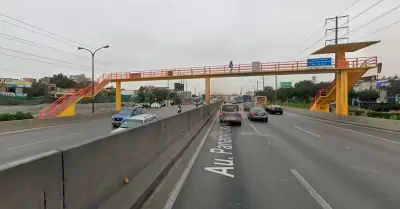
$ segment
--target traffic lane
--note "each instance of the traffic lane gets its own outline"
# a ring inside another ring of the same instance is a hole
[[[307,191],[305,187],[299,182],[290,170],[293,166],[278,153],[275,147],[270,146],[270,138],[265,135],[257,133],[251,126],[246,118],[242,123],[242,126],[226,126],[216,123],[213,127],[205,142],[205,143],[173,205],[173,209],[200,208],[232,208],[236,209],[245,208],[303,208],[312,209],[321,207],[317,202]]]
[[[303,127],[305,131],[293,127],[293,123],[299,127],[313,121],[305,120],[294,121],[295,119],[289,116],[278,116],[272,115],[268,124],[269,125],[253,124],[261,133],[269,134],[273,140],[270,146],[275,146],[279,151],[287,160],[291,161],[293,165],[309,183],[332,208],[397,208],[400,203],[398,198],[400,194],[400,187],[398,179],[400,172],[398,165],[394,167],[382,165],[377,169],[373,166],[379,160],[386,163],[386,158],[380,158],[376,162],[370,160],[374,157],[368,158],[362,158],[369,153],[376,156],[376,151],[364,151],[362,156],[358,156],[363,152],[359,151],[353,153],[352,149],[347,149],[343,146],[338,146],[338,143],[347,143],[346,140],[350,142],[355,136],[348,133],[330,129],[326,130],[316,127],[314,131]],[[318,134],[319,137],[310,133]]]
[[[70,124],[63,126],[54,128],[39,130],[17,134],[1,136],[0,139],[0,164],[23,158],[54,149],[58,149],[74,145],[83,141],[107,135],[113,130],[110,117],[105,119],[96,120],[88,122],[82,122]],[[172,116],[177,114],[177,111],[175,107],[166,107],[168,108],[150,109],[145,110],[146,113],[151,113],[157,115],[160,119]],[[185,106],[183,112],[193,109],[196,106]]]
[[[333,128],[351,132],[356,133],[362,133],[366,136],[370,135],[371,136],[375,136],[375,138],[382,138],[390,140],[397,143],[393,143],[395,144],[400,144],[400,132],[390,131],[383,130],[374,128],[364,127],[350,124],[342,123],[314,118],[310,117],[309,120],[313,120],[317,122],[315,123],[321,122],[326,126]],[[285,113],[290,113],[286,115],[297,117],[309,118],[308,117],[288,111],[285,111]]]
[[[374,135],[366,134],[362,132],[355,131],[348,129],[343,129],[335,125],[326,125],[325,122],[310,120],[307,118],[299,116],[295,116],[288,119],[283,119],[286,117],[276,117],[276,120],[283,120],[283,122],[287,128],[295,128],[299,131],[309,134],[315,134],[321,136],[318,142],[310,145],[317,149],[320,149],[333,155],[339,155],[341,157],[346,157],[346,163],[351,164],[355,167],[372,168],[369,170],[378,170],[382,173],[394,174],[400,169],[399,165],[400,155],[400,144],[392,143],[395,142],[381,137],[378,134]],[[385,131],[375,130],[378,133],[385,133]],[[315,139],[319,137],[310,137]]]

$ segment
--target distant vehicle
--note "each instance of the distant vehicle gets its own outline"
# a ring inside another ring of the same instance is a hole
[[[153,108],[161,108],[161,104],[160,104],[156,102],[152,103],[150,107]]]
[[[252,121],[255,120],[261,120],[265,122],[268,122],[268,113],[263,109],[265,108],[259,107],[254,107],[252,108],[251,108],[247,115],[248,119]]]
[[[254,103],[250,102],[246,102],[245,104],[244,102],[244,111],[249,111],[253,106],[254,108]]]
[[[143,110],[139,108],[126,108],[122,110],[117,114],[113,116],[111,122],[113,127],[119,127],[121,124],[123,120],[123,119],[138,115],[144,114]]]
[[[111,133],[114,133],[118,132],[131,128],[135,128],[148,123],[153,122],[158,120],[158,118],[153,114],[144,114],[140,115],[134,116],[127,118],[123,119],[122,123],[121,123],[120,127],[112,131]]]
[[[235,99],[234,101],[233,99],[232,104],[238,104],[238,103]]]
[[[283,112],[283,108],[282,110],[281,106],[277,105],[269,105],[264,109],[268,112],[272,114],[281,114],[282,116]]]
[[[256,107],[261,107],[266,108],[267,106],[267,97],[265,96],[255,96],[254,103]]]
[[[224,104],[220,109],[220,122],[226,122],[235,123],[239,125],[241,125],[242,119],[242,113],[241,113],[239,105],[235,104]]]

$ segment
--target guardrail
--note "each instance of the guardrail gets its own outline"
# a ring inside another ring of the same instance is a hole
[[[59,209],[96,208],[125,208],[131,208],[135,201],[142,199],[149,192],[149,188],[153,186],[161,174],[167,170],[193,139],[193,135],[198,133],[220,106],[222,102],[219,102],[204,106],[136,128],[94,139],[90,139],[75,146],[63,149],[51,151],[0,166],[0,208],[15,209],[27,208],[32,209],[55,208]]]

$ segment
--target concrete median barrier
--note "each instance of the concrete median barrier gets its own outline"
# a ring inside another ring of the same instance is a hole
[[[286,107],[285,109],[289,110],[291,112],[297,113],[303,115],[311,117],[316,118],[332,121],[343,123],[368,127],[381,129],[385,130],[396,131],[400,132],[400,121],[398,120],[393,120],[376,118],[357,116],[352,116],[350,115],[346,116],[342,115],[337,115],[333,113],[329,113],[312,111],[304,110],[306,109],[292,108]]]
[[[44,153],[14,162],[2,165],[0,165],[0,209],[6,209],[63,209],[62,186],[62,157],[60,151],[49,151],[51,152]]]
[[[219,107],[221,103],[216,103],[198,108],[136,128],[94,139],[90,139],[75,146],[43,154],[24,160],[0,166],[0,209],[19,209],[23,208],[36,209],[59,209],[130,208],[145,197],[160,178],[189,144]]]

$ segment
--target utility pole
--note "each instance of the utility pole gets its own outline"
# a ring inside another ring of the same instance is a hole
[[[277,104],[277,74],[275,77],[275,104]]]
[[[262,88],[263,92],[265,90],[265,86],[264,77],[263,75],[263,90]]]
[[[346,24],[349,20],[349,15],[346,15],[342,16],[338,16],[325,19],[325,25],[327,25],[329,21],[335,20],[335,27],[326,29],[325,34],[326,37],[328,35],[328,31],[332,31],[332,29],[335,33],[335,38],[333,39],[325,40],[325,45],[330,42],[334,42],[336,46],[338,43],[339,45],[339,40],[347,40],[350,38],[346,37],[339,38],[339,30],[343,29],[347,29],[347,33],[349,33],[349,26],[339,26],[339,20],[344,18],[348,18]],[[337,54],[335,54],[335,67],[337,67],[337,63],[338,57],[337,59]],[[335,73],[335,80],[337,76],[337,73]]]

